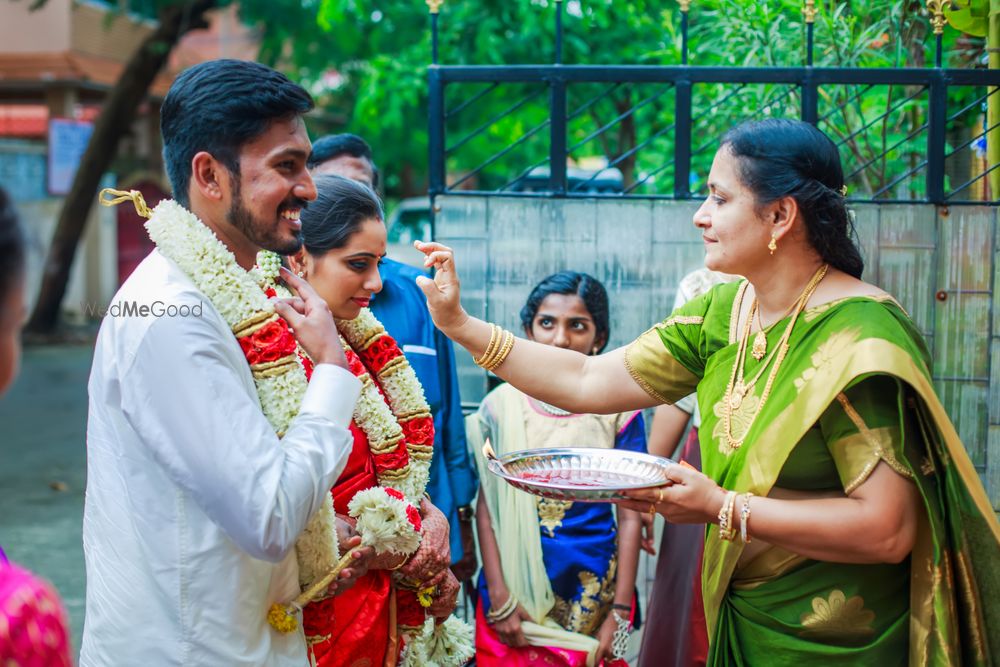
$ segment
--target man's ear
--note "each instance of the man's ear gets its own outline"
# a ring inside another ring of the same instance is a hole
[[[200,151],[193,156],[191,165],[192,169],[189,188],[198,192],[202,198],[218,202],[223,201],[226,193],[232,191],[231,175],[226,167],[219,162],[216,158],[206,151]]]

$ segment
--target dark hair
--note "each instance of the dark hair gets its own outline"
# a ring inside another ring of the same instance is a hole
[[[588,274],[574,271],[561,271],[545,278],[533,288],[520,312],[521,323],[526,331],[531,331],[532,323],[544,299],[551,294],[562,294],[579,296],[593,319],[598,340],[604,338],[597,352],[603,351],[610,337],[609,313],[609,304],[606,290],[602,283]]]
[[[0,188],[0,255],[4,258],[0,265],[0,301],[8,298],[10,291],[21,278],[25,265],[25,238],[12,200],[3,188]]]
[[[282,74],[261,64],[239,60],[221,59],[202,63],[185,70],[175,79],[161,107],[161,128],[165,166],[176,200],[183,205],[188,205],[188,188],[191,175],[191,159],[200,151],[209,152],[234,175],[239,174],[239,152],[242,146],[265,132],[272,122],[303,114],[312,109],[314,104],[308,92]]]
[[[363,222],[373,218],[385,220],[381,202],[373,190],[362,183],[333,174],[326,174],[315,178],[317,199],[300,213],[304,246],[309,253],[315,256],[321,255],[330,250],[344,247]]]
[[[765,205],[787,196],[793,197],[797,202],[807,229],[808,241],[825,262],[859,279],[865,265],[854,240],[854,227],[842,192],[844,177],[837,146],[815,126],[802,121],[786,119],[768,119],[742,123],[725,134],[721,142],[738,159],[740,177],[743,184],[754,193],[758,205]]]
[[[312,169],[323,163],[344,155],[367,160],[371,166],[373,174],[372,188],[377,188],[379,179],[379,172],[375,164],[371,147],[364,139],[357,135],[348,133],[327,135],[318,139],[313,143],[312,152],[307,163],[308,168]]]

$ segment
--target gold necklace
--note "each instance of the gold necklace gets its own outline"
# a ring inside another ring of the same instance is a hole
[[[767,336],[774,327],[782,320],[789,316],[798,302],[798,299],[792,303],[781,316],[765,329],[762,323],[760,311],[759,303],[755,296],[748,319],[752,319],[755,314],[756,316],[759,329],[755,336],[751,352],[756,361],[760,362],[767,352]]]
[[[824,264],[814,274],[794,304],[795,308],[792,316],[777,346],[760,366],[750,382],[744,381],[744,369],[752,322],[751,313],[749,313],[739,345],[731,376],[723,398],[723,411],[724,429],[730,452],[739,448],[753,423],[763,408],[769,396],[776,375],[789,349],[788,342],[798,317],[828,271],[829,266]],[[751,413],[739,438],[734,437],[732,433],[732,422],[733,412],[741,407],[745,398],[753,389],[773,358],[774,362],[758,404],[749,407]]]

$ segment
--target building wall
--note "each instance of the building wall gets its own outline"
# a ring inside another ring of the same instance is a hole
[[[70,48],[71,38],[70,8],[72,0],[49,0],[37,11],[28,11],[29,2],[5,2],[0,5],[0,47],[4,53],[30,53],[42,51],[62,51]]]
[[[679,279],[702,264],[702,241],[691,220],[698,203],[660,200],[556,199],[445,196],[437,198],[436,238],[454,248],[462,282],[464,307],[471,313],[520,333],[518,314],[532,286],[546,275],[565,268],[590,273],[604,282],[611,300],[612,347],[625,344],[670,313]],[[940,208],[929,205],[870,205],[855,205],[857,230],[866,262],[865,279],[894,294],[925,335],[933,354],[935,386],[998,510],[1000,506],[1000,292],[993,289],[998,269],[997,208],[973,206]],[[468,354],[457,353],[463,401],[479,401],[486,392],[486,374],[473,364]]]
[[[101,5],[80,2],[73,5],[71,12],[71,47],[75,52],[119,62],[125,62],[154,28],[154,22],[137,18],[127,14],[111,14],[107,8]]]
[[[45,142],[35,142],[0,139],[0,185],[12,195],[28,240],[26,287],[28,307],[33,307],[41,281],[43,266],[63,201],[63,197],[52,197],[46,192],[45,181],[47,148]],[[78,247],[62,308],[69,321],[80,322],[86,320],[84,302],[106,307],[117,289],[117,228],[114,210],[94,205],[90,213],[84,235]],[[113,179],[108,177],[103,185],[114,185]]]

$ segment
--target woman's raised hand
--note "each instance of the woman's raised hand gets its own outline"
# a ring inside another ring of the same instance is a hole
[[[460,283],[455,267],[453,252],[450,248],[439,243],[416,241],[414,244],[417,250],[425,254],[424,267],[435,270],[434,278],[418,277],[417,282],[427,298],[427,305],[436,326],[447,335],[462,325],[469,317],[460,304]]]

